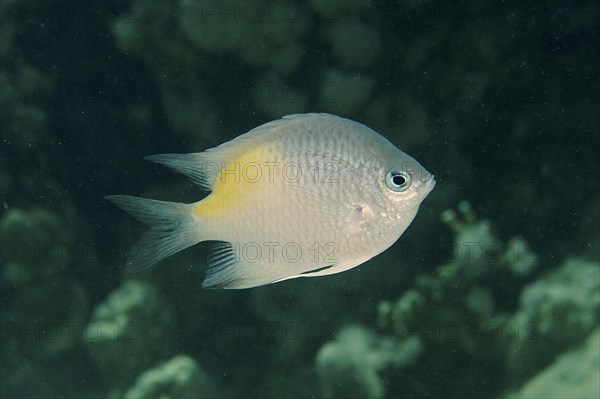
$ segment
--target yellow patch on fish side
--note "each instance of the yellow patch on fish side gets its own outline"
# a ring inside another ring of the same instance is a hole
[[[232,160],[220,165],[218,174],[214,181],[211,194],[194,206],[193,211],[196,216],[203,219],[217,219],[236,212],[240,207],[246,207],[251,205],[259,193],[269,188],[274,182],[276,170],[271,163],[275,157],[276,149],[274,145],[262,145],[243,152]]]

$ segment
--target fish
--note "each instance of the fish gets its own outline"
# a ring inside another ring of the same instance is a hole
[[[354,268],[386,250],[398,240],[414,219],[421,203],[436,185],[435,177],[413,158],[402,151],[381,135],[363,124],[339,116],[323,113],[288,115],[257,127],[219,146],[197,153],[152,155],[144,158],[186,175],[202,189],[211,192],[199,201],[189,204],[134,197],[126,195],[111,195],[106,198],[150,227],[127,255],[126,270],[139,272],[176,253],[204,241],[209,241],[208,268],[202,288],[241,289],[255,287],[295,278],[332,275]]]

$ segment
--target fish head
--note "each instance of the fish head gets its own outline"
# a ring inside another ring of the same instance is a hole
[[[416,213],[421,203],[433,189],[436,183],[434,175],[425,169],[420,163],[410,156],[398,150],[397,154],[381,165],[379,176],[379,185],[387,204],[388,209],[390,214],[394,214],[396,219],[406,219],[409,215],[411,220]]]

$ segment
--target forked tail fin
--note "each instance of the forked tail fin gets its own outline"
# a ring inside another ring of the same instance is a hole
[[[146,225],[151,227],[134,246],[128,254],[126,267],[129,272],[138,272],[148,268],[167,257],[196,244],[202,240],[198,231],[198,225],[191,210],[191,205],[180,203],[154,200],[122,195],[113,195],[105,197]]]

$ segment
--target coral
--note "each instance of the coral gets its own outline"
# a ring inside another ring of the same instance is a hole
[[[415,337],[400,343],[389,338],[381,337],[360,326],[345,326],[337,335],[336,340],[323,346],[319,351],[316,357],[316,369],[323,388],[323,396],[327,398],[383,398],[385,394],[385,388],[380,374],[381,370],[392,365],[397,369],[408,366],[419,356],[421,349],[420,341]]]
[[[11,208],[0,217],[0,312],[2,316],[0,322],[0,374],[2,378],[0,396],[4,397],[41,396],[45,392],[41,386],[28,383],[32,377],[46,382],[46,389],[63,384],[67,377],[55,371],[56,360],[77,354],[77,339],[89,309],[89,298],[82,285],[71,277],[71,266],[76,258],[74,251],[78,242],[74,240],[74,230],[61,215],[51,210],[36,208],[29,210]]]
[[[493,276],[506,278],[515,275],[521,275],[533,271],[539,260],[521,239],[515,238],[509,240],[509,244],[502,243],[492,234],[490,221],[485,220],[479,221],[467,202],[459,203],[460,218],[453,210],[445,211],[441,216],[443,221],[451,227],[455,234],[452,258],[448,263],[439,267],[433,276],[422,275],[418,277],[414,288],[409,290],[394,304],[383,302],[379,309],[379,323],[381,327],[390,328],[400,335],[405,333],[407,325],[436,322],[447,323],[455,319],[467,322],[482,323],[488,319],[495,306],[494,300],[486,286],[480,284]],[[474,343],[464,341],[465,348]]]
[[[596,398],[600,397],[600,329],[595,329],[581,347],[562,354],[548,367],[527,382],[517,391],[506,396],[507,399],[543,398],[547,399]]]
[[[72,259],[67,244],[73,240],[72,234],[61,219],[55,212],[39,208],[28,211],[17,208],[11,208],[0,218],[0,234],[2,238],[2,282],[17,287],[23,287],[29,285],[33,282],[46,281],[60,277],[65,277],[68,271],[67,267]]]
[[[29,320],[33,320],[41,326],[53,323],[55,327],[70,325],[80,326],[85,319],[88,308],[88,301],[81,285],[76,281],[72,280],[71,267],[74,262],[84,265],[81,251],[83,242],[75,239],[73,228],[56,212],[40,208],[29,210],[10,208],[0,219],[1,252],[0,263],[0,286],[5,297],[0,306],[5,319],[18,323],[25,323]],[[46,354],[57,354],[71,348],[69,339],[73,337],[66,334],[60,334],[54,340],[38,340],[43,348],[36,346],[36,350]],[[53,306],[48,306],[46,302],[47,298],[57,298]],[[75,302],[79,306],[70,306]]]
[[[518,309],[512,315],[502,310],[498,290],[505,289],[504,281],[517,281],[531,275],[540,261],[521,237],[513,237],[503,244],[492,232],[490,221],[478,219],[468,204],[463,202],[459,206],[460,218],[452,209],[443,213],[442,219],[454,232],[454,252],[450,261],[438,268],[433,276],[422,275],[418,277],[415,286],[407,291],[395,302],[382,301],[378,308],[378,324],[381,331],[390,334],[397,341],[417,340],[422,350],[418,358],[412,357],[411,370],[435,369],[435,374],[449,374],[443,381],[437,381],[434,388],[427,387],[427,379],[422,376],[419,385],[397,378],[386,383],[382,376],[398,367],[387,361],[400,346],[386,348],[383,357],[373,356],[377,336],[353,326],[353,340],[348,340],[340,333],[339,342],[327,344],[321,348],[316,360],[324,394],[330,397],[342,397],[356,391],[366,397],[384,397],[386,392],[400,390],[411,395],[446,393],[451,396],[466,395],[465,387],[452,379],[454,363],[463,363],[460,369],[461,378],[474,382],[469,387],[469,393],[500,390],[502,386],[517,386],[545,367],[559,354],[585,339],[599,325],[600,303],[600,264],[577,258],[569,258],[558,268],[523,288]],[[583,397],[597,387],[597,374],[598,344],[589,342],[599,339],[597,331],[588,338],[589,351],[597,353],[580,361],[584,364],[568,374],[568,362],[577,362],[586,349],[567,354],[529,382],[516,397],[532,397],[526,393],[547,392],[543,386],[551,380],[560,387],[554,393],[563,397],[575,379],[585,381],[581,388]],[[506,376],[490,385],[485,377],[488,373]]]
[[[290,2],[276,2],[262,1],[251,3],[227,0],[217,2],[207,3],[190,0],[181,0],[179,4],[180,18],[180,26],[191,42],[204,51],[217,54],[232,53],[251,65],[260,66],[270,65],[283,75],[290,72],[300,63],[302,51],[298,43],[308,28],[308,20],[305,13],[300,12],[295,4]]]
[[[498,310],[498,299],[494,293],[499,282],[517,278],[533,271],[538,262],[537,256],[531,252],[521,238],[510,239],[508,244],[502,242],[493,234],[490,221],[478,219],[468,203],[459,203],[459,215],[453,210],[442,213],[442,219],[454,232],[454,251],[449,262],[439,267],[432,276],[426,275],[418,276],[414,287],[408,290],[395,302],[382,301],[378,307],[378,323],[380,330],[390,338],[354,334],[354,339],[331,343],[321,348],[317,357],[317,365],[323,384],[323,393],[331,397],[342,397],[350,392],[359,392],[370,397],[385,397],[385,393],[402,392],[411,396],[428,394],[434,396],[444,393],[451,396],[460,396],[466,394],[463,386],[454,383],[455,363],[464,363],[461,373],[462,378],[475,381],[468,392],[482,392],[494,388],[483,382],[487,373],[499,372],[501,361],[508,345],[505,338],[508,333],[509,315]],[[410,370],[418,373],[434,367],[436,374],[449,374],[441,381],[422,377],[418,384],[410,378],[385,379],[386,375],[405,375],[407,371],[397,372],[402,367],[389,360],[402,353],[410,342],[418,343],[418,356],[410,356]],[[377,351],[372,349],[368,352],[363,348],[378,348],[373,342],[395,342],[379,352],[381,356],[373,356]],[[365,360],[376,359],[372,364]],[[499,387],[503,381],[496,381]],[[344,342],[352,342],[347,347]],[[354,370],[345,373],[341,370]]]
[[[154,1],[139,1],[133,3],[129,11],[123,14],[112,23],[112,33],[121,50],[127,54],[141,59],[154,76],[161,93],[160,100],[163,104],[164,112],[172,130],[189,135],[191,139],[198,137],[199,142],[202,137],[197,134],[209,135],[215,131],[215,110],[212,96],[214,92],[219,93],[224,90],[221,84],[205,78],[202,73],[209,68],[203,55],[199,54],[186,39],[186,34],[175,27],[179,22],[175,18],[178,8],[178,3]]]
[[[134,385],[123,394],[123,399],[159,398],[164,399],[195,398],[207,398],[218,397],[212,382],[204,370],[202,370],[195,360],[186,355],[179,355],[160,365],[143,373],[142,375],[138,377]]]
[[[510,321],[511,328],[518,328],[524,337],[512,341],[507,356],[507,369],[514,381],[521,381],[549,363],[555,356],[575,343],[580,342],[597,326],[600,320],[600,264],[576,258],[570,258],[558,269],[526,287],[521,294],[519,309]]]
[[[107,299],[96,307],[83,335],[84,342],[97,367],[110,382],[112,387],[124,387],[131,383],[141,372],[153,366],[167,355],[173,346],[173,320],[171,311],[160,294],[152,284],[129,279],[109,295]]]
[[[4,143],[10,145],[12,150],[9,159],[15,158],[17,152],[25,152],[40,149],[48,141],[50,133],[49,116],[44,107],[49,96],[55,89],[48,75],[42,72],[42,69],[25,62],[22,58],[17,56],[17,48],[16,43],[18,24],[11,20],[11,6],[15,5],[2,3],[2,11],[0,17],[0,54],[1,58],[0,69],[0,121]]]

